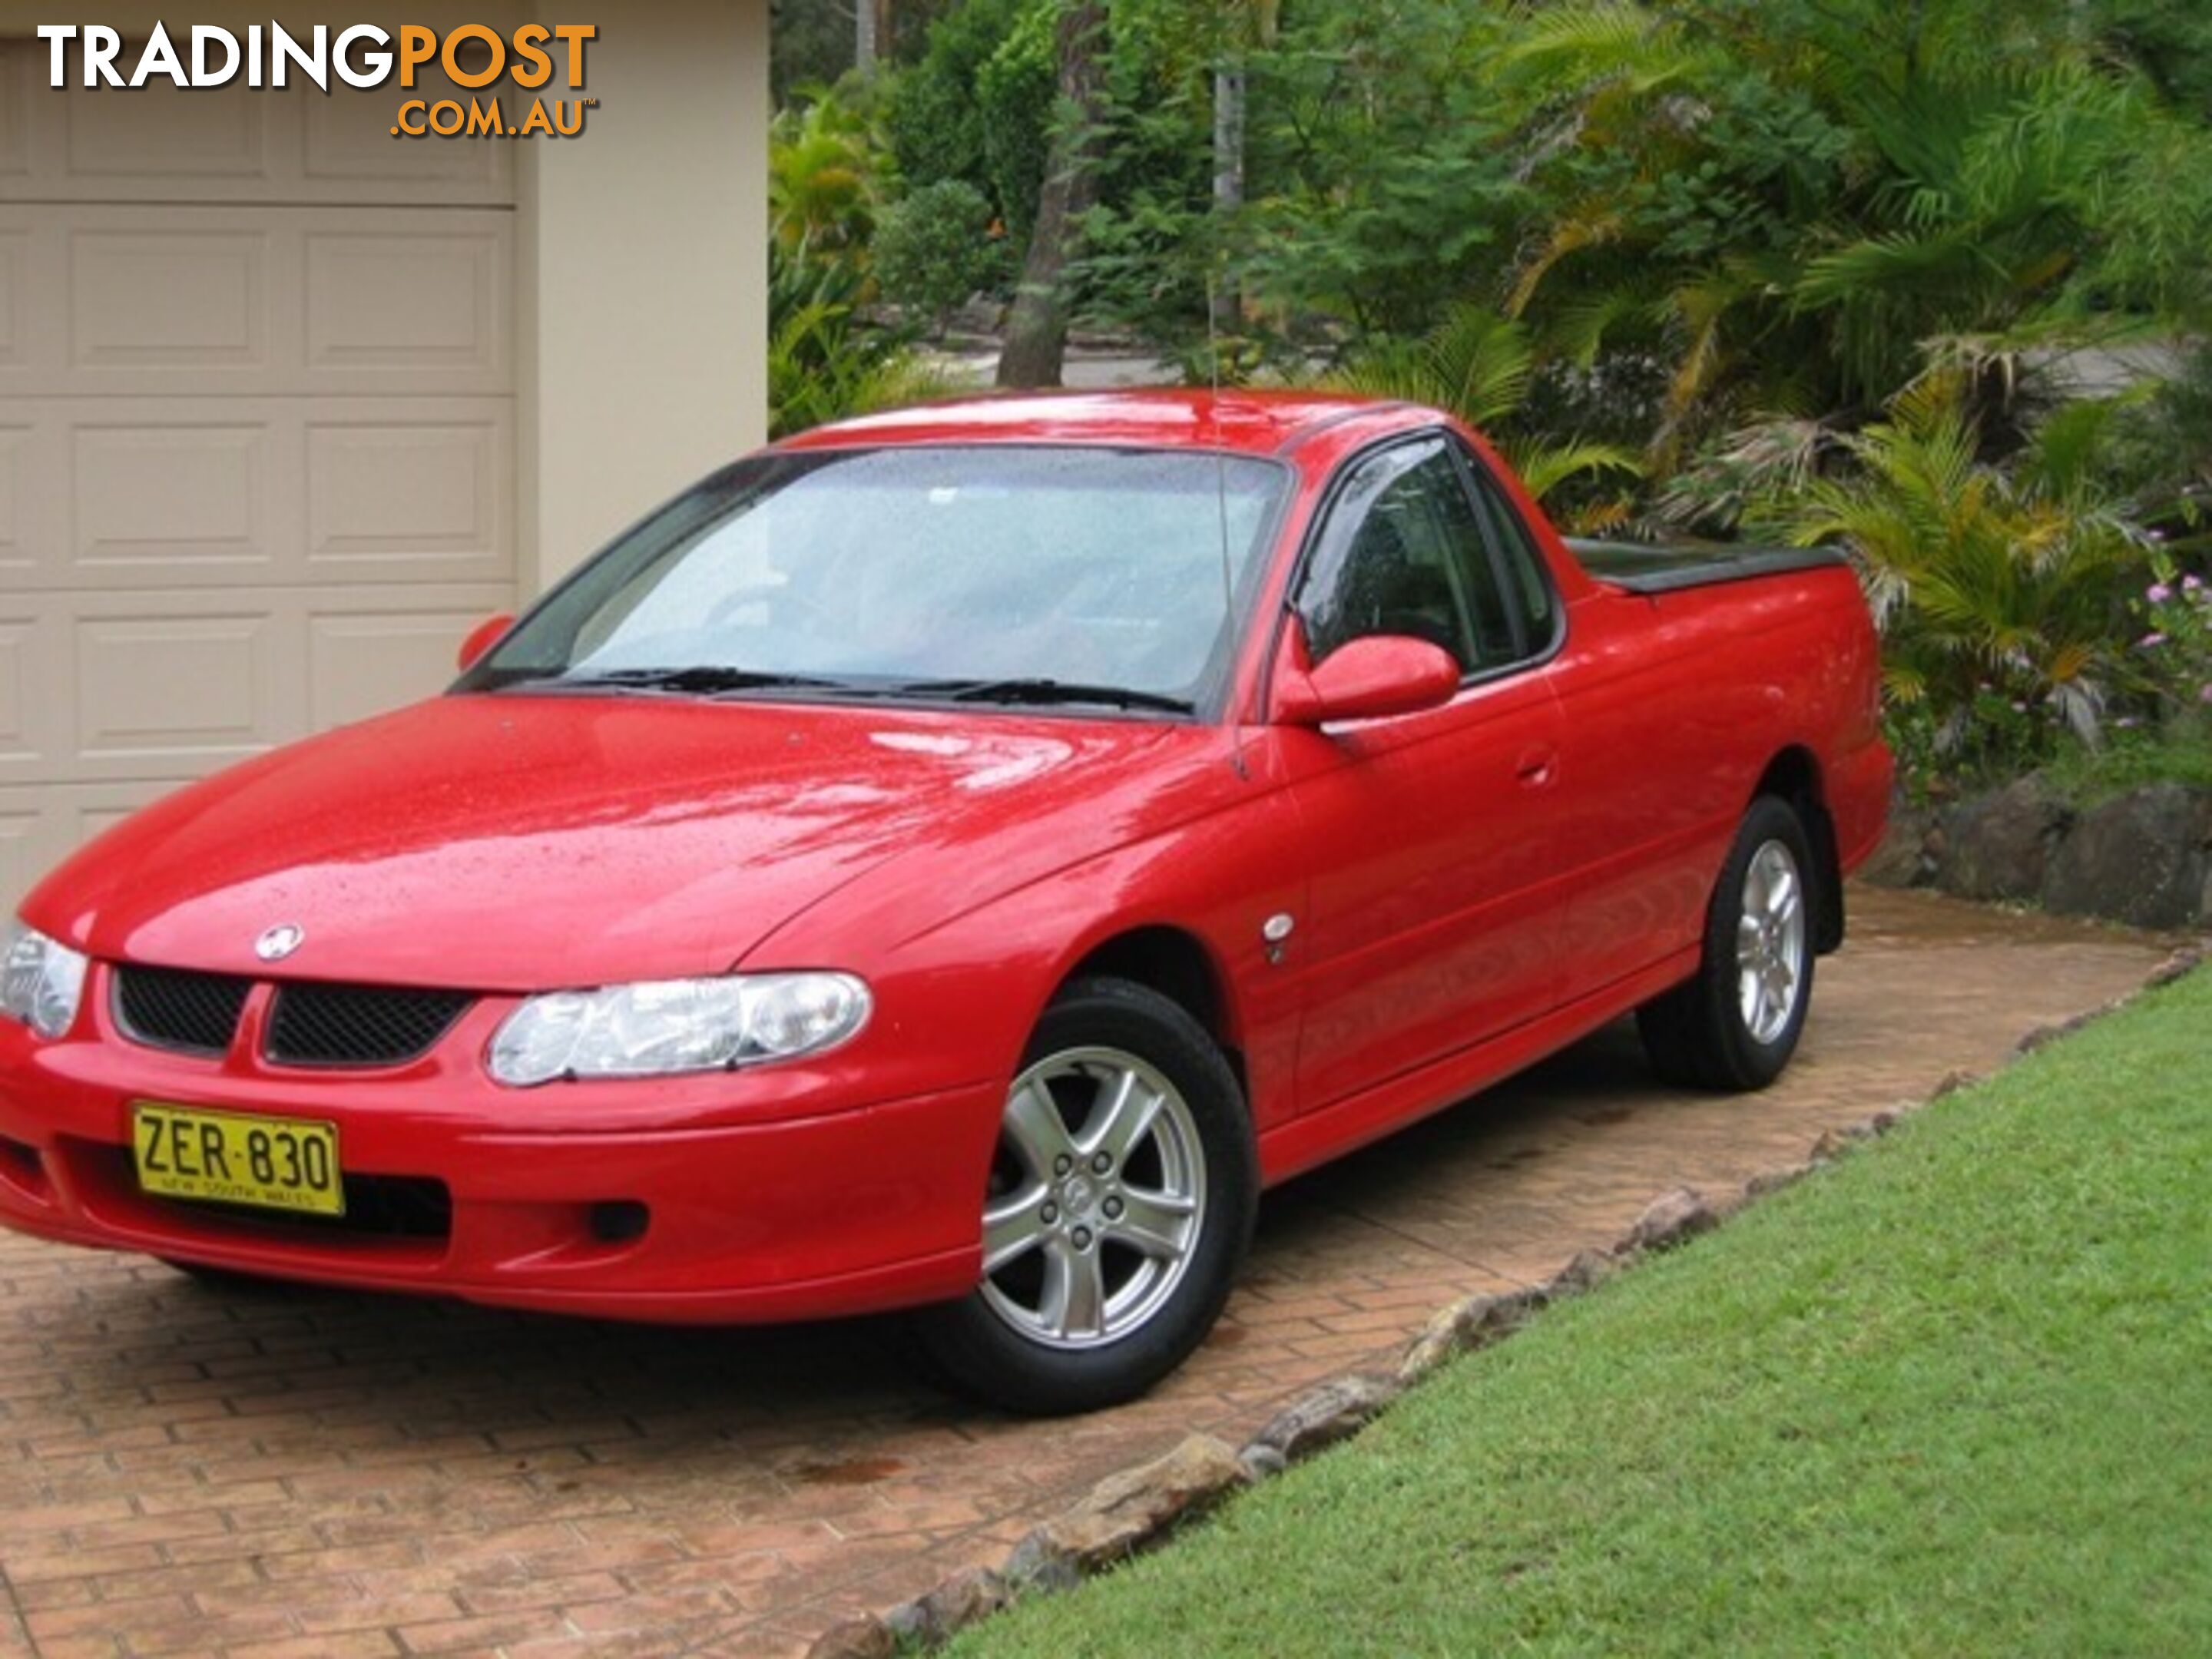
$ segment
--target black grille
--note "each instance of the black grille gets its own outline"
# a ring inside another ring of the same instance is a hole
[[[282,1064],[307,1066],[364,1066],[396,1065],[416,1059],[428,1050],[466,1011],[473,999],[465,994],[442,991],[301,983],[279,987],[265,1042],[269,1059]]]
[[[252,982],[246,978],[146,967],[124,966],[115,971],[115,1010],[126,1034],[149,1046],[201,1054],[221,1054],[229,1048]]]

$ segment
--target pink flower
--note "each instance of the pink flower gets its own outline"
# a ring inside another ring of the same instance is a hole
[[[2199,701],[2208,704],[2212,704],[2212,683],[2208,683],[2200,689]]]
[[[2164,632],[2153,632],[2145,635],[2137,641],[2137,648],[2145,649],[2154,648],[2166,643],[2168,636]]]
[[[2132,729],[2137,726],[2140,723],[2137,718],[2131,716],[2120,718],[2116,723],[2120,729]]]
[[[2154,605],[2162,605],[2172,599],[2172,589],[2163,582],[2151,586],[2146,592],[2146,599]]]
[[[2185,592],[2194,593],[2203,589],[2205,584],[2193,573],[2183,575],[2180,586]]]

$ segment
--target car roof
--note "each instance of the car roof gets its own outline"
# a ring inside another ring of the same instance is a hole
[[[1395,410],[1419,415],[1411,406],[1352,395],[1289,391],[1160,389],[984,395],[921,405],[830,423],[778,444],[784,450],[904,445],[1037,442],[1195,449],[1261,455],[1283,453],[1314,434],[1347,421]]]

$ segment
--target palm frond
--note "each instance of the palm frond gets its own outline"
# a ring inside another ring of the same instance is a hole
[[[1603,246],[1620,238],[1626,226],[1624,216],[1611,205],[1589,204],[1562,218],[1537,252],[1524,264],[1510,293],[1504,309],[1509,317],[1521,318],[1548,275],[1565,259],[1581,251]]]
[[[1614,82],[1643,94],[1691,80],[1725,61],[1712,47],[1688,39],[1678,24],[1631,0],[1565,0],[1565,3],[1523,4],[1516,9],[1517,34],[1503,55],[1507,64],[1554,84],[1579,85],[1598,81]]]
[[[1387,338],[1372,343],[1353,356],[1327,384],[1336,389],[1402,399],[1440,408],[1477,427],[1490,428],[1512,416],[1525,401],[1534,363],[1534,350],[1524,326],[1486,307],[1467,302],[1453,307],[1435,330],[1418,341]]]
[[[1645,469],[1642,458],[1618,446],[1588,441],[1509,443],[1504,455],[1532,497],[1541,502],[1566,483],[1606,474],[1616,474],[1630,478],[1644,477]]]

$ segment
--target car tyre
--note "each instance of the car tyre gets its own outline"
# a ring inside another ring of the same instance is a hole
[[[967,1298],[925,1311],[917,1324],[925,1347],[957,1388],[1015,1412],[1042,1415],[1093,1411],[1138,1397],[1183,1362],[1216,1322],[1249,1243],[1259,1187],[1256,1154],[1242,1089],[1223,1051],[1188,1010],[1149,988],[1120,978],[1092,977],[1070,983],[1040,1019],[1011,1089],[984,1199],[984,1279]]]
[[[1653,1069],[1662,1081],[1722,1092],[1765,1089],[1782,1073],[1797,1047],[1810,1004],[1816,956],[1814,923],[1822,896],[1815,889],[1819,869],[1803,821],[1789,802],[1764,795],[1753,802],[1738,830],[1710,901],[1698,969],[1694,977],[1638,1010],[1638,1030]]]

